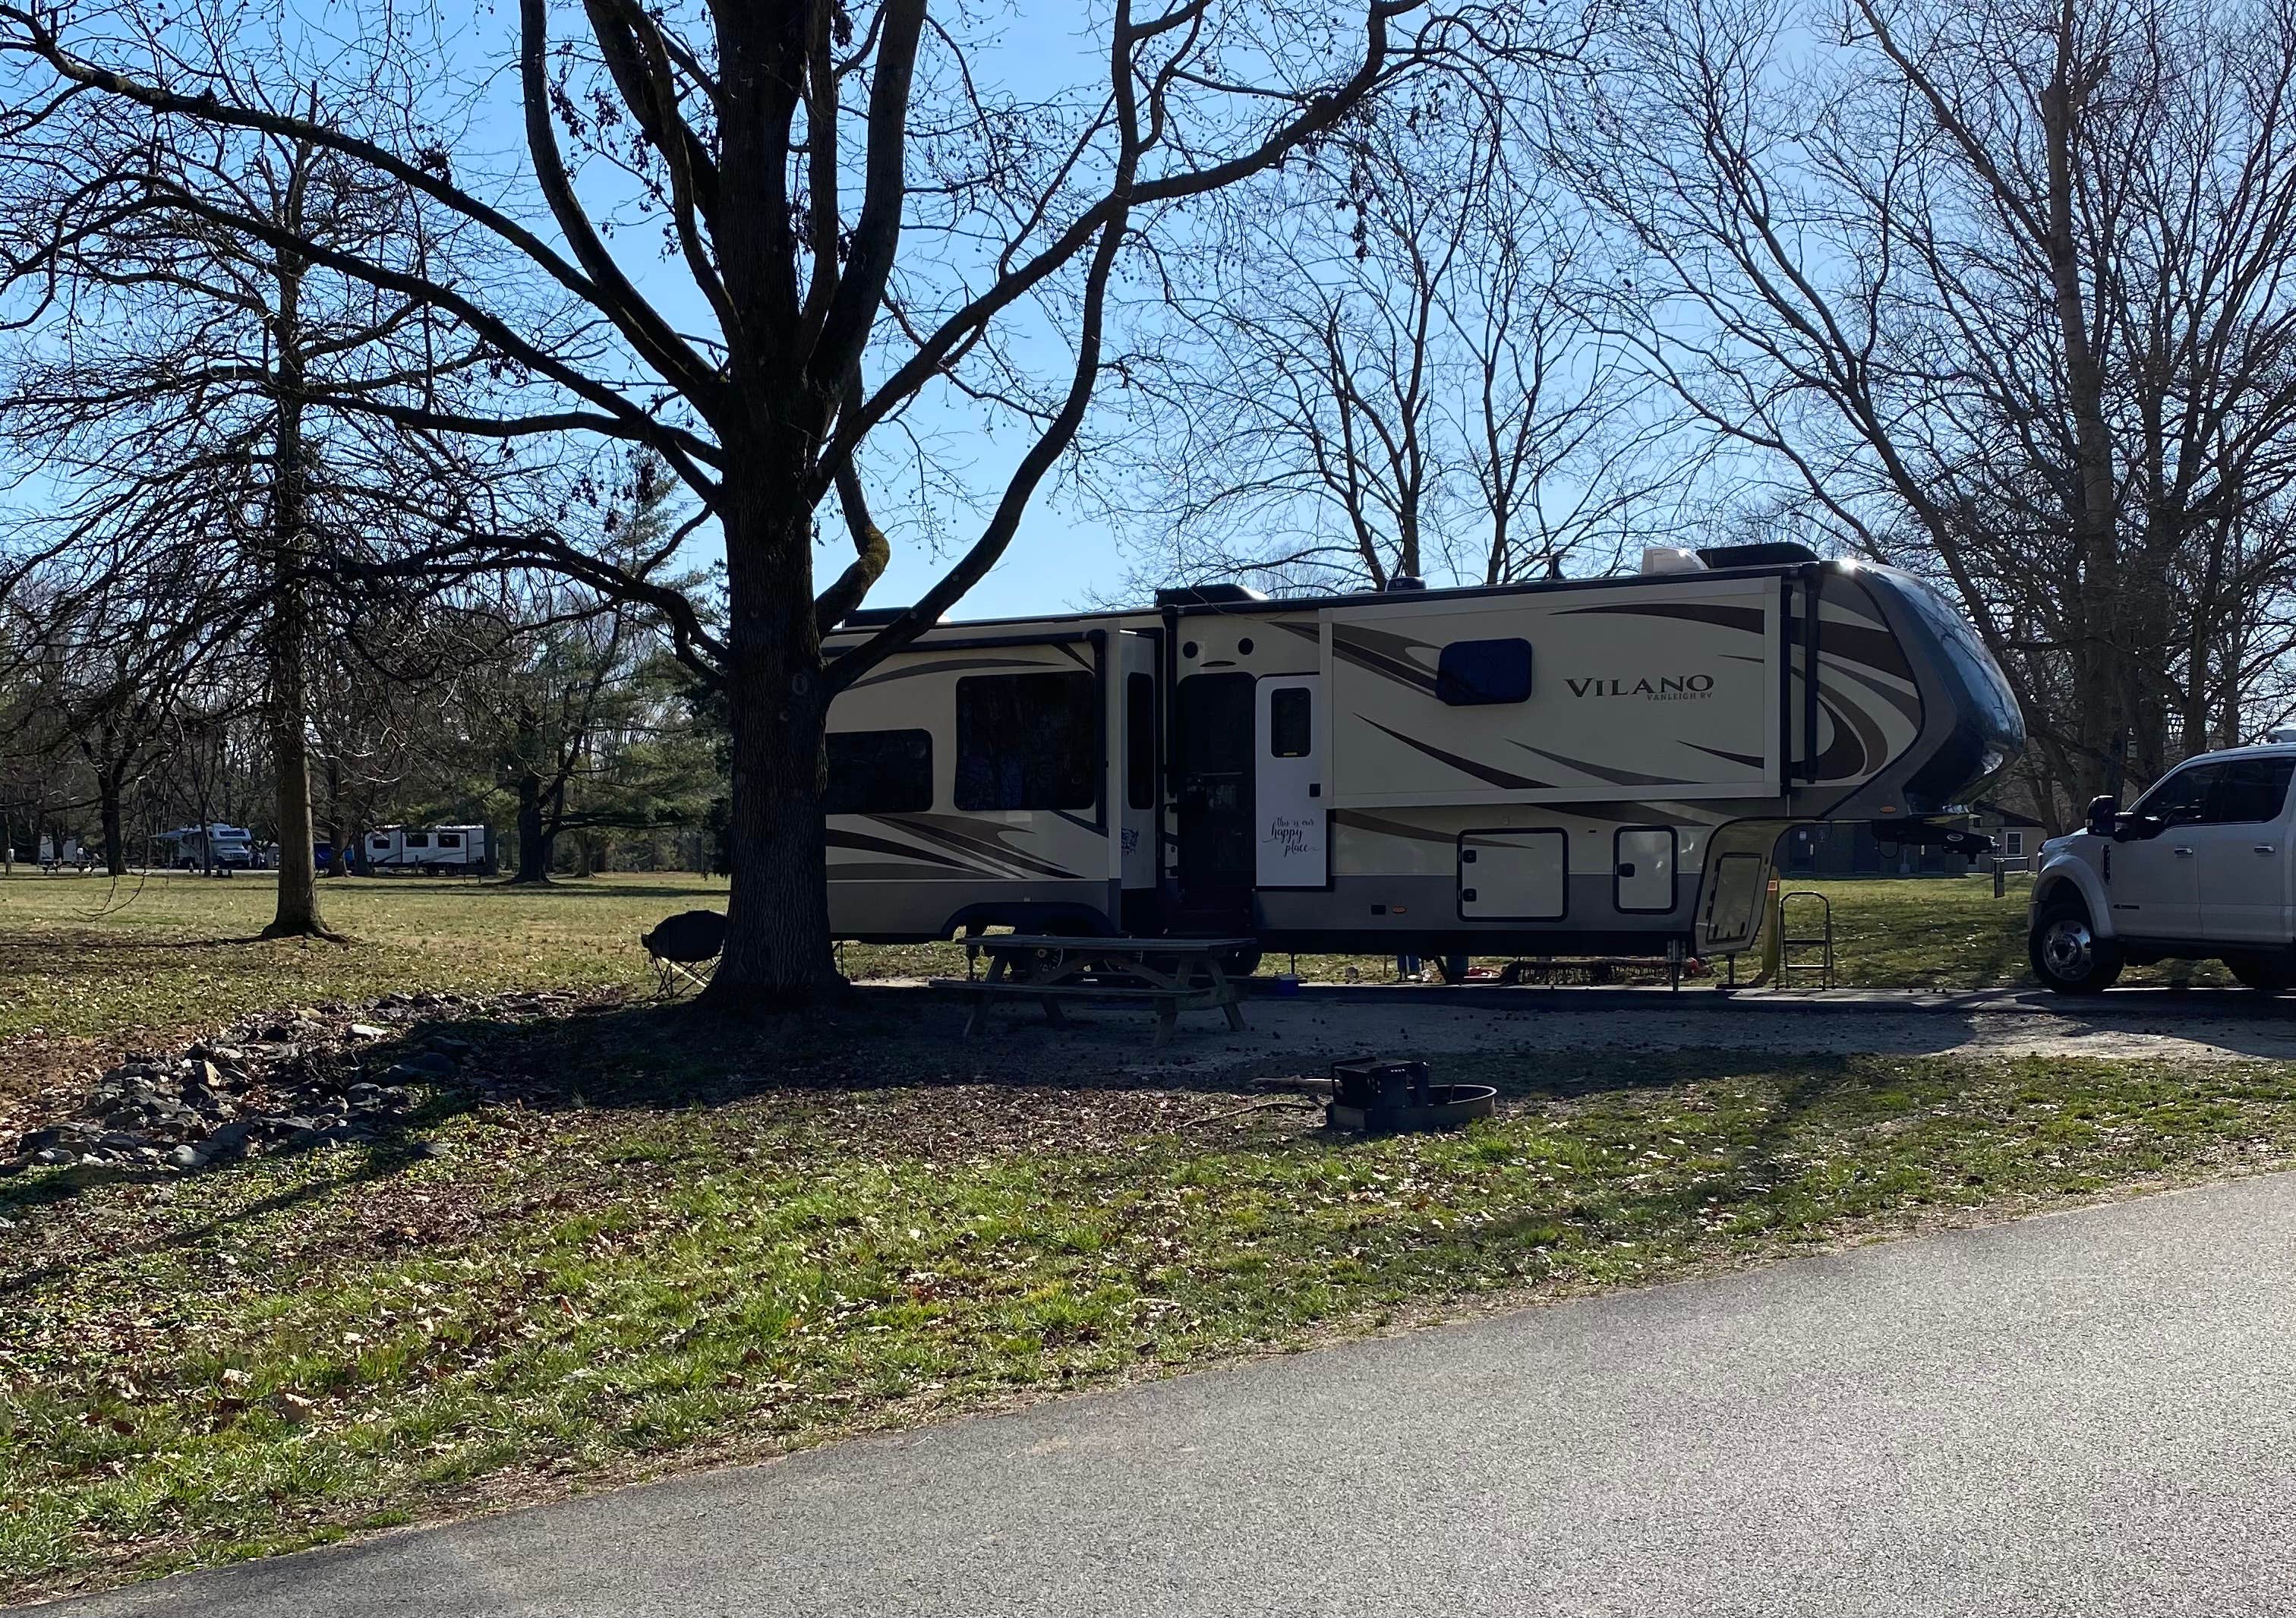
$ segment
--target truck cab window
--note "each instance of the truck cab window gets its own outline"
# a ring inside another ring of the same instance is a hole
[[[2138,802],[2134,811],[2138,816],[2159,819],[2165,825],[2191,825],[2203,820],[2211,797],[2226,768],[2222,762],[2191,765],[2162,779]]]
[[[1089,810],[1096,805],[1100,753],[1095,678],[1079,670],[964,678],[955,686],[957,756],[955,793],[956,808],[967,812],[1003,810]]]
[[[2208,824],[2247,824],[2276,821],[2282,814],[2292,773],[2296,775],[2296,757],[2237,759],[2212,768],[2221,772],[2208,801],[2204,819]]]

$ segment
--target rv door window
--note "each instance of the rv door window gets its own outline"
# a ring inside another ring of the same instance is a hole
[[[922,812],[931,809],[933,798],[931,735],[928,730],[916,728],[828,734],[826,738],[827,781],[823,809],[828,814],[882,814]]]
[[[1271,756],[1277,758],[1307,758],[1312,753],[1312,697],[1310,689],[1303,686],[1273,689],[1269,700],[1269,749]]]
[[[1086,810],[1095,807],[1099,747],[1095,677],[1080,670],[964,678],[955,683],[957,750],[955,802],[960,811]]]
[[[1439,657],[1435,694],[1443,703],[1454,706],[1507,704],[1527,702],[1532,686],[1532,650],[1529,642],[1520,637],[1454,642],[1443,646]]]
[[[1131,809],[1152,809],[1156,801],[1156,750],[1154,678],[1150,674],[1135,672],[1128,676],[1126,691],[1127,801]]]

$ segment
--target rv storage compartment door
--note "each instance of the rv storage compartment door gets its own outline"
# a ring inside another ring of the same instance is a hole
[[[1262,888],[1323,888],[1327,883],[1325,800],[1324,783],[1320,675],[1262,677],[1258,683],[1256,737],[1257,885]]]
[[[1758,854],[1728,852],[1711,863],[1707,875],[1709,895],[1704,917],[1705,943],[1709,946],[1745,945],[1756,936],[1761,917],[1761,903],[1765,896],[1765,859]]]
[[[1622,828],[1615,834],[1615,876],[1616,908],[1621,912],[1655,914],[1672,910],[1676,897],[1676,834],[1672,827]]]
[[[1461,835],[1459,857],[1459,914],[1463,919],[1527,921],[1562,919],[1567,909],[1567,836],[1561,829],[1471,831]]]

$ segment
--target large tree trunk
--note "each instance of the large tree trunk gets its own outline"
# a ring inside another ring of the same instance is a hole
[[[107,874],[116,878],[127,875],[127,858],[123,831],[121,782],[117,776],[109,770],[98,773],[99,814],[103,858]]]
[[[275,790],[275,811],[279,853],[275,916],[263,936],[332,936],[321,918],[317,897],[308,753],[306,737],[308,608],[302,575],[301,548],[306,530],[307,490],[303,462],[302,380],[297,313],[300,274],[284,267],[280,275],[279,397],[268,539],[272,575],[266,645],[268,696],[266,717]]]
[[[2076,796],[2121,790],[2132,715],[2117,530],[2118,504],[2111,428],[2105,415],[2103,373],[2090,340],[2090,309],[2075,234],[2075,149],[2087,93],[2074,85],[2076,47],[2069,13],[2061,27],[2055,77],[2041,95],[2047,178],[2045,241],[2066,365],[2066,398],[2074,420],[2078,490],[2071,522],[2079,563],[2079,641],[2073,651],[2074,700],[2080,750]]]
[[[542,782],[530,769],[521,772],[516,782],[517,797],[516,825],[518,838],[518,860],[512,885],[548,883],[552,868],[554,842],[544,813]]]
[[[845,987],[832,960],[829,930],[822,801],[825,710],[811,587],[810,522],[753,475],[739,492],[729,487],[726,541],[729,617],[726,629],[731,746],[730,842],[739,852],[731,878],[726,947],[703,1001],[713,1008],[741,1013],[797,1007],[832,995]],[[729,468],[740,468],[744,456],[729,456]]]

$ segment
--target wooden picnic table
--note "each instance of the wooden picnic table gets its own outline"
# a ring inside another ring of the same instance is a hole
[[[1220,1008],[1233,1031],[1246,1031],[1236,982],[1225,972],[1224,958],[1256,945],[1255,940],[1234,938],[1089,938],[1013,934],[977,934],[964,939],[969,972],[965,979],[935,979],[933,986],[966,991],[972,1000],[964,1032],[968,1038],[983,1026],[989,1004],[997,998],[1027,997],[1037,998],[1052,1024],[1065,1023],[1062,1002],[1093,1000],[1152,1003],[1157,1017],[1154,1044],[1160,1047],[1171,1039],[1180,1010]],[[974,975],[982,956],[988,957],[985,974]]]

